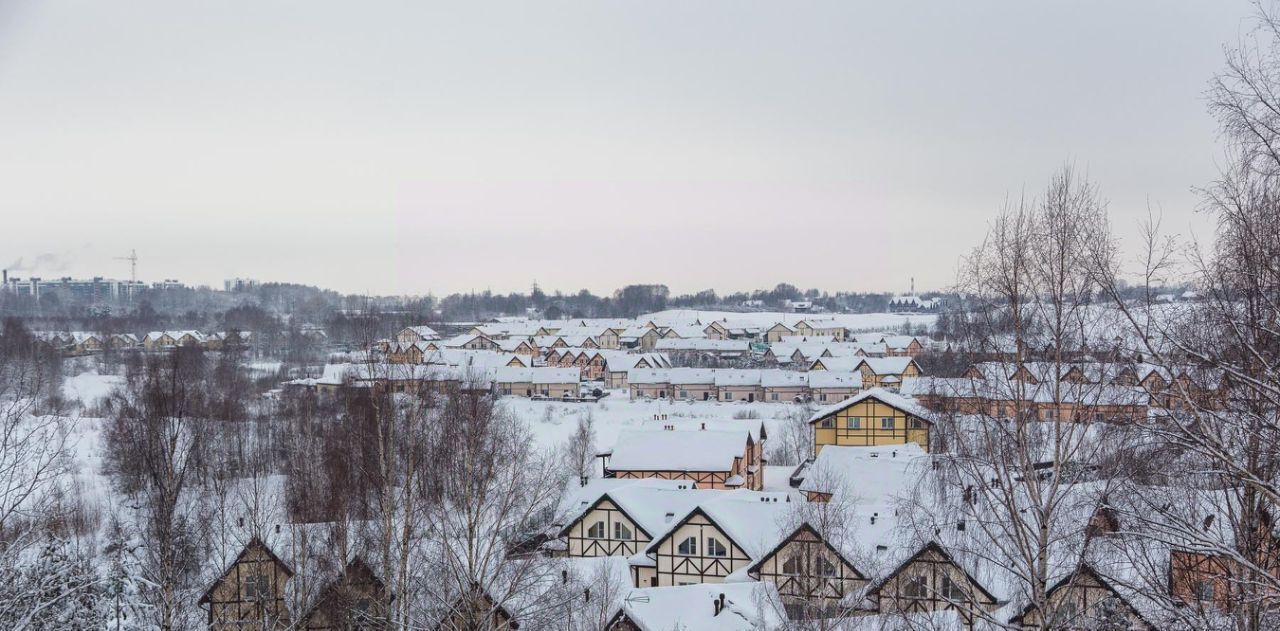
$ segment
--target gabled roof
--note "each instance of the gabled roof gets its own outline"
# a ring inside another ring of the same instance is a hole
[[[260,547],[270,559],[281,567],[290,578],[294,573],[291,567],[277,556],[262,540],[254,535],[231,564],[219,576],[204,593],[198,601],[198,605],[208,603],[213,592],[230,574],[233,570],[255,546]]]
[[[306,621],[322,606],[328,603],[338,589],[343,585],[348,583],[353,576],[360,574],[369,578],[375,590],[380,591],[385,591],[385,584],[373,569],[359,555],[355,555],[346,565],[342,573],[334,578],[321,590],[313,603],[301,616],[300,620]],[[395,595],[389,595],[387,601],[393,600]]]
[[[711,472],[730,471],[735,458],[743,458],[748,443],[752,441],[751,431],[745,428],[737,430],[625,430],[620,433],[613,449],[609,464],[610,470],[657,471],[690,471]]]
[[[647,536],[651,538],[665,531],[670,523],[667,519],[667,515],[685,514],[699,503],[727,491],[706,489],[694,489],[695,483],[688,481],[642,478],[630,480],[617,480],[613,479],[593,480],[588,484],[599,492],[593,498],[588,487],[588,492],[573,499],[578,505],[565,507],[567,516],[559,536],[565,536],[573,526],[606,500],[613,504]],[[616,482],[609,485],[603,482]]]
[[[857,578],[862,579],[869,578],[839,551],[828,542],[808,521],[804,522],[789,535],[781,540],[776,546],[756,559],[754,563],[747,568],[747,573],[757,572],[764,561],[778,553],[785,546],[795,540],[803,533],[811,534],[842,562],[853,571]]]
[[[864,391],[839,403],[819,409],[809,419],[810,424],[837,413],[849,407],[868,400],[873,400],[932,424],[929,411],[913,400],[881,388],[873,388]]]
[[[784,492],[765,492],[745,490],[723,491],[706,499],[678,519],[672,521],[660,532],[655,534],[645,550],[646,554],[654,552],[660,544],[680,527],[694,517],[700,515],[715,525],[740,549],[754,562],[766,552],[776,546],[776,542],[787,534],[783,517],[790,512],[790,496]]]
[[[616,614],[610,620],[610,626],[625,619],[643,631],[670,631],[674,629],[686,629],[704,631],[748,631],[778,628],[786,623],[783,605],[776,587],[771,582],[751,582],[741,583],[702,583],[682,586],[639,588],[631,591]],[[717,614],[715,602],[723,594],[725,598],[725,608]]]
[[[960,571],[970,583],[992,602],[999,602],[998,598],[989,591],[961,564],[956,562],[952,556],[937,541],[930,541],[875,583],[870,591],[871,594],[877,594],[883,585],[930,551],[937,553],[947,562]]]
[[[1046,598],[1062,588],[1076,584],[1081,575],[1090,577],[1102,587],[1108,591],[1122,603],[1136,616],[1145,623],[1150,624],[1132,603],[1116,590],[1108,580],[1103,577],[1087,562],[1082,562],[1076,571],[1065,576],[1046,590]],[[1017,615],[1010,619],[1010,624],[1021,624],[1024,618],[1036,608],[1033,604],[1029,604],[1020,611]]]

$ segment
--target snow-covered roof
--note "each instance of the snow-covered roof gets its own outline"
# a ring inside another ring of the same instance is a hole
[[[842,373],[830,370],[823,371],[810,371],[802,374],[806,376],[809,388],[813,389],[822,388],[850,388],[859,389],[863,387],[863,375],[859,372]]]
[[[618,436],[608,466],[614,470],[654,471],[729,471],[735,458],[743,458],[750,435],[748,429],[736,430],[623,430]]]
[[[577,368],[533,367],[531,368],[502,366],[493,369],[494,380],[498,383],[524,383],[547,384],[575,384],[579,382],[581,370]]]
[[[751,344],[745,340],[725,340],[705,338],[671,338],[658,340],[655,344],[655,350],[666,351],[696,351],[726,353],[735,352],[747,352]]]
[[[806,471],[804,480],[799,487],[800,491],[838,494],[849,493],[856,497],[860,506],[889,506],[900,493],[915,485],[922,464],[929,456],[918,444],[908,443],[901,445],[864,447],[829,445],[823,446],[814,461]]]
[[[871,388],[835,404],[821,408],[811,416],[809,422],[812,423],[866,400],[874,400],[918,417],[927,421],[932,417],[930,412],[914,400],[882,388]]]
[[[792,513],[791,496],[785,492],[763,492],[747,490],[735,490],[707,498],[685,514],[678,514],[661,533],[653,533],[653,538],[646,548],[645,553],[650,554],[656,551],[663,538],[696,512],[701,512],[713,522],[754,562],[775,548],[780,541],[795,529],[788,519]]]
[[[749,631],[778,628],[786,623],[783,604],[775,586],[767,581],[726,584],[699,584],[682,586],[645,588],[632,590],[623,601],[622,613],[642,631],[671,631],[675,629],[706,631]],[[717,600],[723,595],[725,600],[724,610],[717,613]]]
[[[410,331],[425,340],[440,340],[440,335],[432,328],[425,325],[419,325],[417,326],[409,326],[403,331]]]

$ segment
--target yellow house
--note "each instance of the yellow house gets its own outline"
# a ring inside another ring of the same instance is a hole
[[[872,388],[842,402],[819,410],[808,420],[814,431],[815,457],[825,445],[860,446],[872,446],[916,443],[927,452],[929,448],[929,436],[932,423],[928,418],[928,412],[915,401],[880,388]]]

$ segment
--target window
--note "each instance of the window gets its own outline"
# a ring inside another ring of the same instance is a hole
[[[847,428],[850,429],[856,430],[861,428],[861,419],[859,418],[851,417],[847,419]]]
[[[819,396],[820,400],[824,402],[827,401],[827,394],[822,392]]]
[[[949,576],[942,579],[942,597],[953,602],[962,602],[966,600],[966,596],[962,588],[954,581]]]
[[[826,577],[834,577],[838,575],[837,567],[826,556],[818,556],[816,559],[815,568],[817,576]]]
[[[770,394],[770,399],[775,401],[778,400],[778,393],[774,392]]]
[[[603,521],[597,521],[588,528],[587,535],[590,538],[597,539],[601,539],[605,538],[605,525]]]
[[[723,397],[725,401],[731,401],[732,399],[732,393],[730,392],[725,392]]]
[[[880,417],[880,425],[881,429],[891,430],[894,429],[894,419],[891,417]]]
[[[799,556],[789,556],[784,562],[782,566],[782,573],[785,575],[794,576],[798,576],[802,574],[802,564]]]
[[[1212,581],[1206,580],[1198,581],[1194,586],[1194,593],[1197,600],[1204,601],[1214,601],[1214,585]]]
[[[903,581],[902,592],[906,598],[921,599],[927,598],[928,592],[928,581],[927,577],[921,575],[919,576],[908,577]]]
[[[680,399],[686,399],[688,398],[688,394],[686,390],[685,389],[681,389],[679,395]]]
[[[252,575],[244,578],[243,591],[245,599],[255,600],[270,597],[269,581],[269,577],[265,575]]]
[[[1075,601],[1068,599],[1063,599],[1053,607],[1053,611],[1050,617],[1052,623],[1056,626],[1066,626],[1070,624],[1079,617],[1079,610]]]
[[[614,522],[614,539],[621,540],[630,540],[632,537],[632,531],[624,524],[620,522]]]
[[[820,426],[823,428],[832,428],[834,424],[832,418],[828,418],[820,420]]]
[[[725,545],[717,539],[711,536],[707,541],[707,552],[710,556],[719,557],[724,557],[728,555],[728,552]]]
[[[678,548],[678,554],[686,556],[692,556],[697,555],[697,541],[695,537],[688,537],[679,543]]]

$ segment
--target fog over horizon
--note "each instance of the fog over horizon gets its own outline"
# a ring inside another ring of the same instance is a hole
[[[940,289],[953,282],[957,259],[977,244],[1006,199],[1038,192],[1056,169],[1069,162],[1099,185],[1117,230],[1132,237],[1151,206],[1162,212],[1166,230],[1209,239],[1213,227],[1198,214],[1196,188],[1215,179],[1222,150],[1203,92],[1224,61],[1223,49],[1247,35],[1250,2],[947,2],[647,3],[226,2],[199,6],[144,0],[123,5],[82,0],[7,0],[0,9],[0,258],[17,275],[129,278],[129,263],[114,259],[137,249],[139,279],[217,286],[230,277],[311,284],[348,293],[424,295],[472,291],[527,291],[535,280],[544,291],[607,293],[630,283],[663,283],[674,293],[768,289],[780,282],[829,291],[902,291]]]

